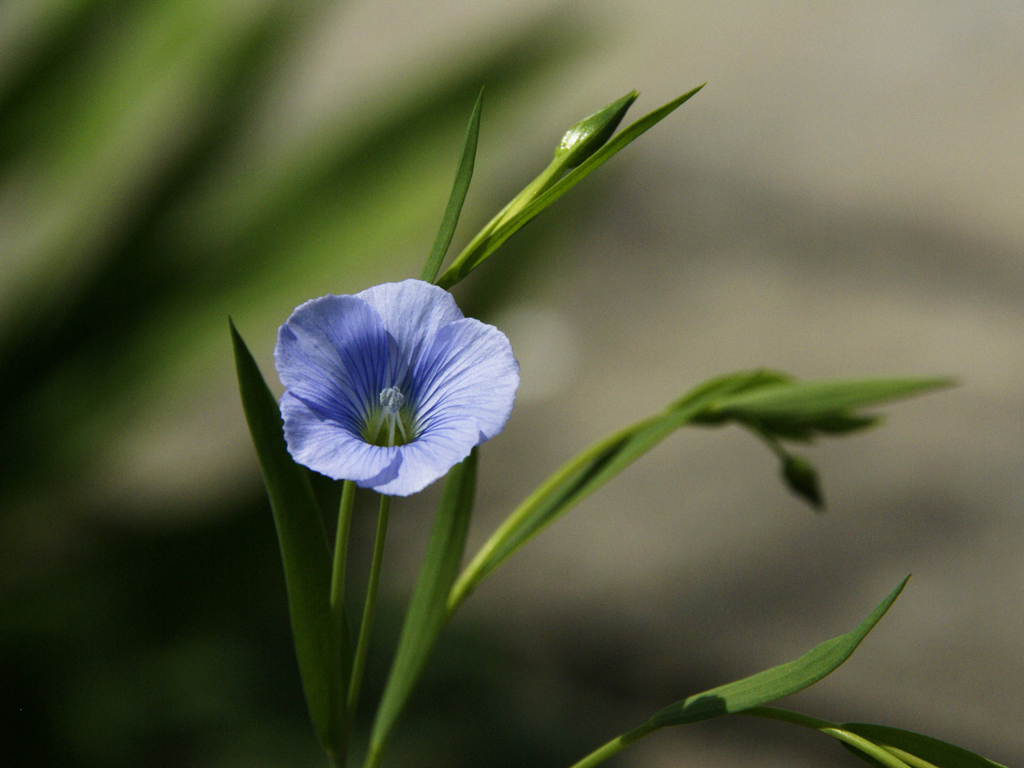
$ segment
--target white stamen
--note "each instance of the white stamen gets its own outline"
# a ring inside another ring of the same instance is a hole
[[[379,395],[379,401],[382,408],[377,426],[374,430],[375,435],[380,428],[380,420],[387,419],[389,427],[388,436],[388,447],[394,447],[395,424],[397,423],[403,439],[408,443],[407,437],[399,410],[404,402],[404,396],[398,387],[392,386],[382,390]]]
[[[379,399],[380,405],[390,414],[396,414],[403,403],[405,398],[398,387],[391,386],[384,389],[380,392]]]

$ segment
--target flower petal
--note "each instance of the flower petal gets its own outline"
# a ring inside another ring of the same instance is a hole
[[[451,441],[447,439],[450,435],[436,434],[430,439],[418,439],[395,450],[399,453],[400,463],[395,466],[394,477],[387,477],[387,473],[382,473],[372,484],[368,483],[365,487],[371,487],[379,493],[394,496],[407,496],[418,492],[443,477],[453,466],[467,457],[476,443],[469,444],[464,440]]]
[[[390,339],[377,312],[357,297],[328,295],[301,304],[280,328],[275,353],[275,364],[281,381],[288,392],[321,416],[344,425],[350,432],[358,434],[367,415],[367,408],[375,402],[387,376],[389,359],[394,356]]]
[[[464,319],[448,325],[439,330],[421,356],[412,372],[413,390],[409,396],[415,401],[422,434],[426,435],[441,430],[473,430],[470,448],[498,434],[510,417],[519,383],[519,367],[507,338],[497,329],[473,319]]]
[[[377,311],[386,330],[392,335],[403,355],[403,362],[410,363],[417,357],[426,340],[430,339],[439,328],[463,318],[463,314],[448,291],[423,281],[410,279],[397,283],[387,283],[369,288],[355,295]]]
[[[384,448],[372,445],[336,421],[325,418],[312,409],[303,401],[286,392],[281,400],[281,410],[284,421],[284,431],[289,452],[296,462],[333,479],[349,479],[364,487],[394,479],[402,462],[397,448]]]
[[[380,285],[353,296],[327,296],[301,304],[279,331],[274,360],[286,391],[280,402],[288,450],[296,461],[331,478],[350,480],[388,495],[412,495],[438,479],[480,443],[500,432],[509,418],[519,382],[518,367],[507,338],[494,327],[464,317],[447,291],[421,281],[409,280],[401,283]],[[390,387],[399,387],[412,409],[417,434],[410,443],[395,447],[375,446],[366,440],[362,431],[372,411],[379,410],[380,393]]]

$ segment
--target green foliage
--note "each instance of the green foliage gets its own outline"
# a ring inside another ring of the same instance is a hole
[[[1006,768],[1001,765],[962,748],[933,738],[909,731],[890,727],[861,723],[844,723],[840,728],[865,739],[902,761],[912,768]],[[844,740],[843,746],[870,764],[877,764],[869,754]]]
[[[761,706],[800,691],[821,680],[845,662],[896,600],[908,580],[909,575],[851,632],[825,641],[794,661],[774,667],[743,679],[696,694],[663,709],[642,725],[610,741],[573,765],[572,768],[592,768],[641,738],[663,727],[691,724],[730,714],[751,713],[769,717],[778,712]]]
[[[703,84],[645,116],[596,149],[595,144],[609,134],[608,125],[613,130],[636,97],[636,92],[632,92],[583,121],[593,133],[575,151],[557,155],[552,164],[486,225],[470,242],[437,281],[441,287],[450,288],[462,280],[519,229],[553,203],[594,170],[698,92]],[[585,156],[585,160],[566,174],[562,175],[574,162]],[[604,128],[598,128],[588,121],[596,119],[604,124]]]
[[[823,425],[863,423],[869,418],[850,412],[855,407],[928,391],[949,384],[947,379],[894,379],[841,382],[798,382],[779,372],[759,370],[720,376],[696,387],[659,414],[632,425],[592,445],[558,469],[519,505],[477,552],[453,587],[448,609],[453,610],[473,591],[477,584],[533,536],[679,428],[689,424],[716,426],[735,420],[767,438],[771,448],[782,453],[784,478],[790,488],[814,505],[820,505],[823,498],[813,469],[806,460],[791,456],[777,445],[776,438],[782,433],[798,429],[809,434],[816,430],[831,434],[842,434],[851,430],[822,430]],[[771,425],[780,425],[781,432],[770,433]]]
[[[733,714],[783,698],[806,688],[821,680],[845,662],[896,600],[907,582],[909,575],[852,631],[821,643],[797,659],[734,682],[691,696],[660,711],[649,722],[654,728],[688,724],[727,714]]]
[[[384,692],[378,707],[370,739],[368,766],[377,764],[382,756],[386,740],[420,676],[448,616],[446,608],[448,593],[457,575],[463,553],[473,506],[476,478],[478,449],[474,448],[469,457],[449,472],[433,525],[420,574],[410,600],[396,653]]]
[[[639,97],[639,92],[634,90],[623,97],[573,125],[564,135],[554,153],[555,160],[563,164],[567,168],[575,168],[591,156],[609,140],[632,104]]]
[[[718,424],[731,420],[780,438],[794,440],[810,440],[817,434],[841,434],[862,429],[877,422],[875,418],[852,413],[853,409],[898,399],[953,385],[954,381],[948,378],[833,380],[796,381],[779,374],[778,380],[721,398],[712,403],[695,423]]]
[[[306,468],[296,465],[287,451],[279,409],[246,345],[232,323],[230,327],[243,406],[271,504],[283,561],[293,633],[303,687],[311,718],[318,736],[329,752],[337,751],[345,736],[344,707],[351,656],[346,632],[332,638],[330,608],[331,562],[321,516],[313,495]]]
[[[840,742],[843,747],[862,760],[877,768],[1005,768],[999,764],[956,746],[914,732],[883,726],[861,723],[838,724],[803,714],[775,707],[756,707],[742,712],[747,715],[786,722],[815,730]]]
[[[469,187],[473,172],[478,139],[483,98],[482,89],[473,109],[462,147],[459,164],[450,198],[437,236],[422,273],[420,279],[427,282],[434,282],[455,231],[458,221]]]
[[[796,381],[780,372],[765,372],[763,380],[714,401],[693,420],[693,424],[719,426],[728,422],[735,422],[757,434],[781,460],[781,477],[790,489],[817,510],[824,508],[824,498],[817,471],[806,458],[792,454],[780,444],[782,440],[810,442],[818,435],[841,436],[878,424],[879,416],[853,412],[857,408],[910,396],[949,386],[955,382],[947,378]]]
[[[824,499],[817,471],[810,462],[803,458],[789,453],[784,453],[782,461],[782,476],[784,481],[793,492],[802,497],[815,509],[821,509],[824,505]]]

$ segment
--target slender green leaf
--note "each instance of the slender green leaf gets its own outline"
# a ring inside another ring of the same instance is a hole
[[[846,748],[855,748],[854,753],[877,768],[926,768],[926,766],[908,763],[871,741],[846,729],[841,725],[793,711],[775,707],[758,706],[742,711],[741,715],[770,719],[797,725],[814,730],[837,740]]]
[[[771,426],[777,422],[785,426],[782,437],[796,432],[797,428],[840,434],[872,424],[875,418],[845,413],[845,409],[915,394],[951,384],[948,379],[906,379],[799,382],[771,369],[725,375],[699,385],[656,416],[637,423],[594,444],[563,465],[518,506],[474,556],[453,587],[448,606],[453,610],[485,577],[538,532],[628,466],[678,428],[687,424],[718,425],[734,419],[750,427],[779,452]],[[786,464],[786,453],[782,452],[784,478],[789,486],[814,505],[821,505],[824,495],[812,479],[813,470],[804,459]]]
[[[767,703],[799,691],[822,679],[846,660],[894,602],[907,582],[908,576],[856,629],[849,633],[822,643],[797,660],[688,698],[667,707],[636,728],[609,741],[573,765],[572,768],[593,768],[638,740],[662,727],[689,724],[729,714],[743,714],[780,720],[819,730],[842,740],[851,741],[870,753],[878,756],[884,768],[927,768],[921,765],[909,765],[872,744],[861,736],[835,733],[835,724],[793,712],[762,706]]]
[[[598,167],[669,114],[694,95],[702,88],[702,84],[635,122],[608,141],[579,165],[535,197],[532,201],[510,216],[501,218],[498,226],[485,228],[486,236],[480,239],[475,238],[442,275],[437,284],[447,289],[461,281],[513,234],[567,192]]]
[[[344,710],[343,706],[335,708],[332,696],[340,675],[338,653],[332,652],[329,602],[331,562],[322,520],[313,495],[306,470],[295,463],[287,452],[278,405],[244,342],[231,322],[230,326],[242,403],[272,508],[284,567],[292,628],[304,692],[312,721],[318,737],[329,750],[340,743],[343,724],[332,721],[332,711]]]
[[[723,376],[701,385],[674,403],[663,413],[635,424],[596,443],[563,465],[529,496],[503,523],[477,553],[454,585],[448,603],[451,611],[468,596],[478,583],[531,538],[578,502],[593,492],[666,437],[705,409],[707,404],[732,392],[739,391],[774,380],[777,374],[756,371]]]
[[[448,593],[457,575],[463,554],[474,500],[478,450],[474,448],[469,457],[450,471],[433,525],[421,571],[413,593],[400,637],[395,657],[374,722],[366,766],[376,765],[379,761],[386,741],[423,670],[449,614],[446,606]]]
[[[517,229],[553,203],[593,171],[671,113],[701,90],[705,84],[701,84],[636,121],[604,144],[595,152],[537,199],[520,214],[522,220],[514,224]]]
[[[841,421],[828,421],[849,410],[922,393],[931,390],[952,386],[955,382],[948,378],[900,378],[890,379],[790,381],[724,397],[709,408],[708,418],[719,417],[741,419],[790,419],[808,421],[823,417],[835,432],[851,426]]]
[[[1001,765],[962,748],[924,735],[900,729],[877,725],[861,723],[845,723],[840,727],[876,744],[914,768],[1006,768]],[[847,748],[859,757],[870,762],[860,751],[844,743]]]
[[[908,575],[857,628],[846,634],[825,641],[794,661],[780,665],[735,682],[714,688],[671,705],[657,713],[649,722],[654,727],[688,724],[764,705],[809,687],[829,674],[849,658],[860,643],[894,602],[907,582]]]
[[[454,234],[469,187],[473,172],[477,147],[483,96],[482,88],[471,115],[464,139],[458,168],[452,190],[442,222],[432,249],[429,255],[420,279],[427,282],[434,282]]]
[[[780,708],[762,706],[746,710],[741,714],[786,722],[815,730],[838,740],[856,756],[875,767],[895,768],[1001,768],[1005,767],[956,746],[919,734],[889,727],[860,723],[848,723],[838,724],[800,713]]]

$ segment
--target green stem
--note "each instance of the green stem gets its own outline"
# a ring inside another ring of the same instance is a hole
[[[355,490],[355,484],[347,480],[344,484],[340,505],[333,558],[329,604],[330,641],[333,646],[331,665],[333,678],[330,684],[331,713],[330,717],[331,741],[328,750],[328,756],[331,766],[343,766],[346,760],[348,739],[350,728],[346,705],[348,692],[349,666],[351,659],[351,642],[348,632],[344,601],[344,591],[349,535]]]
[[[368,648],[380,576],[390,508],[391,496],[381,495],[378,523],[365,604],[353,662],[352,673],[348,690],[347,711],[350,722],[354,716],[358,701]]]
[[[649,426],[656,424],[664,418],[660,414],[618,431],[591,446],[564,464],[530,494],[505,520],[484,544],[460,574],[450,591],[447,604],[448,618],[476,587],[478,583],[499,565],[503,560],[494,560],[493,553],[505,545],[508,539],[516,534],[536,512],[537,508],[548,502],[553,495],[576,474],[583,470],[599,456],[610,448]],[[511,555],[511,550],[505,557]]]
[[[615,738],[574,764],[571,768],[592,768],[616,754],[634,742],[658,728],[648,722],[628,732]]]
[[[437,281],[438,286],[448,289],[468,273],[468,267],[466,274],[462,273],[463,265],[480,251],[487,247],[489,239],[500,229],[502,225],[557,182],[565,171],[565,160],[556,159],[492,218],[484,228],[477,233]]]
[[[330,597],[330,602],[332,613],[338,612],[344,603],[344,594],[349,534],[351,526],[352,511],[356,486],[353,481],[345,480],[340,505],[334,552]]]
[[[779,708],[762,706],[745,710],[737,714],[781,721],[812,729],[846,743],[873,758],[888,768],[911,768],[911,765],[921,765],[914,756],[895,750],[899,756],[888,748],[876,744],[844,728],[838,724],[803,714]],[[906,757],[914,762],[908,763],[900,757]]]

